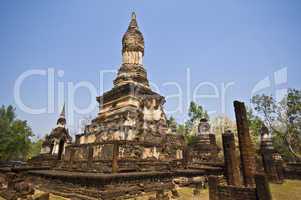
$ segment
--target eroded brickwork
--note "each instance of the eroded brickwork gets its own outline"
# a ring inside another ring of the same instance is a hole
[[[231,131],[228,131],[222,135],[223,146],[224,154],[224,159],[225,173],[225,177],[226,175],[228,185],[232,185],[237,186],[241,184],[240,173],[238,157],[236,153],[236,151],[234,135]]]
[[[244,103],[238,101],[234,101],[235,114],[236,118],[238,136],[240,153],[242,169],[243,177],[243,181],[246,187],[247,186],[254,186],[255,180],[254,182],[254,177],[256,170],[255,156],[255,152],[253,144],[250,135],[249,131],[249,127],[246,113],[246,109]]]
[[[272,200],[271,192],[270,189],[267,177],[265,175],[261,174],[257,174],[256,176],[255,174],[256,191],[257,195],[257,199],[260,200]]]
[[[271,194],[268,182],[268,180],[265,176],[265,175],[260,174],[256,174],[254,179],[255,181],[255,185],[254,187],[236,186],[224,184],[219,177],[214,176],[210,176],[209,179],[209,199],[212,200],[271,200]]]
[[[263,125],[260,131],[261,135],[261,139],[260,152],[262,159],[262,163],[264,168],[264,172],[265,172],[269,180],[270,181],[276,183],[282,183],[284,178],[283,171],[284,173],[283,162],[281,155],[274,149],[272,141],[272,138],[267,127]]]

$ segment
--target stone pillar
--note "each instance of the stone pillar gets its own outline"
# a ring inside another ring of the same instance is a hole
[[[114,143],[113,145],[113,149],[112,162],[112,173],[117,173],[118,171],[118,165],[119,149],[119,145],[118,143]]]
[[[218,177],[216,176],[209,176],[208,178],[209,194],[209,200],[219,200],[218,193]]]
[[[284,167],[283,160],[280,154],[277,155],[279,156],[277,161],[276,162],[276,166],[278,178],[280,183],[282,183],[284,180],[285,179],[284,174]]]
[[[244,103],[238,101],[234,101],[234,105],[236,118],[237,129],[239,142],[240,155],[241,159],[242,170],[244,181],[244,185],[247,186],[254,186],[254,176],[256,171],[255,158],[255,152],[250,135],[249,131],[249,127],[246,113],[246,109]]]
[[[262,159],[264,170],[270,182],[281,183],[283,182],[283,177],[281,171],[283,171],[283,168],[281,162],[282,158],[281,157],[273,147],[272,138],[267,127],[263,125],[260,131],[261,135],[261,144],[260,151]]]
[[[261,154],[262,160],[264,171],[268,177],[268,179],[272,182],[278,182],[278,178],[277,169],[275,164],[273,160],[273,152],[269,151],[270,150],[265,150],[261,149]]]
[[[190,157],[191,148],[188,147],[190,146],[185,146],[183,150],[183,157],[182,162],[183,160],[183,166],[186,170],[188,167],[188,166],[191,161],[191,155]]]
[[[6,174],[7,188],[9,190],[14,190],[15,184],[15,180],[17,176],[15,173],[11,172],[10,172]]]
[[[256,176],[255,174],[256,191],[257,199],[260,200],[272,200],[272,198],[269,185],[268,180],[265,175],[261,174],[257,174]]]
[[[241,184],[240,175],[239,162],[237,159],[237,157],[235,147],[235,143],[234,134],[230,132],[232,131],[228,131],[222,135],[223,146],[224,154],[224,159],[225,173],[225,177],[226,175],[228,185],[231,185],[238,186]]]

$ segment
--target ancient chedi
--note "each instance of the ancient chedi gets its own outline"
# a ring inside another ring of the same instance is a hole
[[[133,13],[127,30],[122,39],[122,64],[114,81],[114,87],[109,91],[96,98],[100,105],[100,109],[98,115],[90,124],[85,127],[84,133],[77,135],[75,143],[66,147],[65,154],[60,168],[74,168],[78,170],[104,172],[140,171],[169,169],[172,165],[179,163],[182,158],[184,142],[183,137],[172,134],[172,129],[167,126],[167,120],[163,108],[165,101],[164,97],[150,89],[146,71],[143,65],[144,47],[144,38],[138,27],[135,13]]]
[[[64,105],[61,113],[57,121],[57,127],[52,130],[49,136],[46,136],[46,138],[42,145],[41,154],[49,154],[57,156],[58,159],[62,159],[61,158],[64,153],[65,147],[69,144],[71,143],[72,139],[66,126],[65,109],[65,105]]]
[[[280,183],[284,182],[283,181],[284,177],[283,171],[284,173],[283,165],[283,161],[281,156],[273,146],[272,136],[271,136],[267,127],[263,124],[261,129],[260,130],[261,139],[260,148],[260,153],[262,158],[262,162],[264,170],[267,176],[271,182]]]
[[[200,121],[198,128],[198,133],[196,137],[196,141],[191,144],[190,147],[191,154],[190,156],[192,160],[192,163],[198,165],[202,163],[203,164],[207,162],[215,162],[219,161],[218,154],[220,151],[220,149],[217,144],[215,134],[212,133],[210,129],[210,125],[207,118],[202,118]]]
[[[138,27],[135,13],[133,13],[128,29],[124,35],[122,41],[122,57],[123,62],[118,72],[117,78],[114,81],[114,88],[96,99],[100,105],[100,110],[96,119],[94,119],[91,125],[87,126],[85,134],[80,139],[80,143],[87,143],[91,142],[116,139],[119,140],[127,140],[148,139],[136,134],[142,131],[146,137],[151,134],[163,133],[167,133],[167,128],[166,117],[162,107],[165,102],[164,97],[152,91],[149,86],[147,75],[142,63],[144,54],[144,41],[143,36]],[[109,128],[112,133],[103,130]],[[150,134],[146,134],[147,130],[151,132]],[[112,129],[120,129],[117,132]],[[100,130],[102,134],[97,134]],[[86,136],[90,133],[90,137]],[[161,138],[161,134],[157,135]]]
[[[69,135],[69,131],[66,127],[65,108],[65,104],[57,121],[56,126],[51,132],[48,136],[47,134],[44,141],[42,144],[40,155],[37,156],[29,160],[29,164],[32,165],[55,166],[57,161],[57,160],[61,160],[65,152],[65,147],[71,144],[73,138]]]

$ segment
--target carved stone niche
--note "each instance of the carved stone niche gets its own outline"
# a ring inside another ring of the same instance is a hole
[[[142,123],[142,128],[143,130],[148,132],[152,132],[152,134],[163,134],[168,131],[167,130],[166,116],[163,110],[163,105],[165,101],[164,98],[159,95],[152,95],[148,96],[145,96],[141,97],[140,102],[140,115]]]

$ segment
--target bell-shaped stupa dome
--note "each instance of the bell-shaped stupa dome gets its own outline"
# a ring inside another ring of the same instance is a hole
[[[127,30],[122,39],[122,53],[127,52],[141,52],[143,56],[144,54],[144,39],[142,33],[140,32],[136,18],[136,15],[133,11],[130,23]]]

